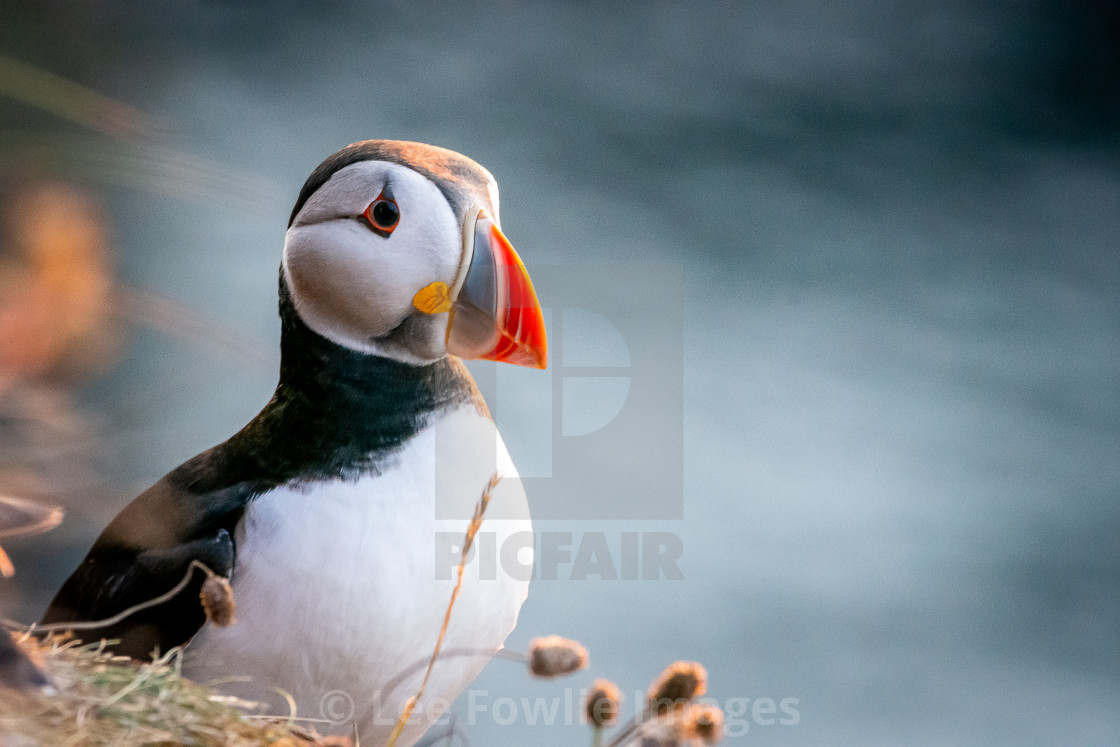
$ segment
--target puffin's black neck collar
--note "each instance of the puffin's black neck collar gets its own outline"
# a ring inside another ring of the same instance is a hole
[[[255,495],[279,485],[337,479],[353,480],[365,474],[379,474],[406,442],[428,424],[434,415],[467,403],[484,410],[473,380],[459,359],[446,358],[423,367],[354,351],[334,343],[310,329],[297,313],[282,275],[280,283],[280,314],[282,322],[280,380],[271,400],[250,423],[226,442],[184,464],[172,476],[196,489],[213,490],[243,483]]]
[[[366,407],[397,409],[406,403],[396,402],[385,396],[399,385],[414,385],[421,389],[432,383],[431,374],[441,368],[442,361],[427,365],[414,365],[381,356],[364,353],[339,345],[310,329],[297,312],[282,270],[279,285],[279,312],[281,320],[281,356],[279,388],[293,388],[312,398],[320,398],[327,402],[345,403]]]

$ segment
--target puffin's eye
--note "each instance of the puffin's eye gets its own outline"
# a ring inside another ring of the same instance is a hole
[[[384,196],[384,191],[363,211],[363,216],[375,232],[384,237],[388,237],[396,228],[400,219],[400,211],[397,203],[393,200]]]

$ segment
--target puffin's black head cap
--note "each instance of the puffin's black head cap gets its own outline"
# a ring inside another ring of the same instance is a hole
[[[430,179],[442,192],[457,216],[462,219],[464,212],[472,206],[485,207],[492,215],[497,216],[497,206],[492,204],[490,188],[495,182],[488,171],[472,160],[451,150],[416,142],[385,140],[366,140],[349,145],[326,158],[311,174],[303,185],[289,219],[289,228],[309,197],[336,172],[352,164],[367,160],[392,162],[412,169]]]

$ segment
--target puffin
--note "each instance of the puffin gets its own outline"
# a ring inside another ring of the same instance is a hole
[[[229,581],[236,610],[234,623],[223,628],[208,618],[199,600],[205,573],[196,572],[180,594],[95,631],[120,654],[142,659],[181,645],[183,675],[201,683],[221,681],[220,692],[263,703],[288,694],[298,715],[324,720],[322,732],[358,736],[364,744],[384,744],[424,679],[462,563],[464,576],[443,639],[442,655],[396,744],[413,745],[502,646],[526,597],[530,574],[447,558],[448,538],[464,538],[484,493],[487,499],[481,532],[492,532],[499,546],[520,541],[517,568],[524,569],[532,549],[529,511],[524,489],[492,417],[462,359],[485,360],[543,369],[548,363],[544,317],[529,273],[500,227],[498,185],[488,170],[458,152],[415,142],[371,140],[348,145],[324,160],[303,184],[289,219],[280,268],[281,357],[278,386],[263,410],[228,440],[183,463],[126,506],[107,527],[47,608],[43,624],[105,620],[177,587],[197,565]]]

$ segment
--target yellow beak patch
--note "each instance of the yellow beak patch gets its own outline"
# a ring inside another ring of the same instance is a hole
[[[450,310],[452,303],[448,286],[443,281],[436,281],[418,291],[413,298],[413,305],[420,311],[426,314],[438,314]]]

